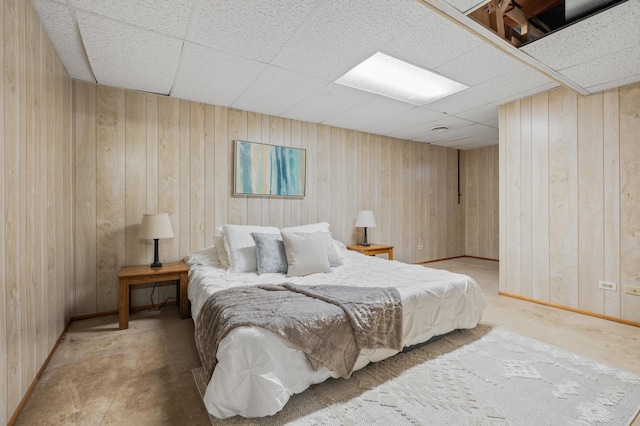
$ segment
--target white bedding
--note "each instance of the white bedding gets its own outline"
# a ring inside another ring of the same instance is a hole
[[[364,255],[346,250],[342,253],[344,265],[332,269],[332,273],[314,274],[302,277],[287,277],[283,274],[228,273],[214,262],[199,262],[196,257],[186,258],[190,266],[188,291],[193,319],[197,323],[199,310],[210,295],[219,290],[238,286],[290,282],[298,284],[323,284],[398,288],[403,304],[403,342],[405,347],[424,342],[434,336],[444,334],[456,329],[474,328],[480,320],[486,303],[477,283],[469,276]],[[266,330],[255,327],[241,327],[233,330],[220,342],[217,355],[218,362],[204,396],[204,401],[208,411],[217,418],[225,418],[238,415],[246,417],[260,417],[274,414],[282,409],[292,394],[302,392],[311,385],[336,376],[326,369],[312,370],[302,352],[289,346],[283,341]],[[361,352],[354,370],[361,369],[369,363],[385,359],[398,351],[380,349]]]

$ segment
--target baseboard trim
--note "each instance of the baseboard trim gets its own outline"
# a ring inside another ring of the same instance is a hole
[[[26,404],[30,396],[49,363],[58,346],[68,330],[69,327],[73,321],[71,318],[66,324],[63,330],[50,352],[47,358],[46,358],[31,384],[20,402],[17,407],[14,413],[7,423],[7,426],[13,426],[17,420],[20,413]]]
[[[499,259],[490,258],[475,256],[470,255],[466,255],[462,257],[474,258],[473,259],[485,260],[490,261],[499,262]]]
[[[106,311],[90,314],[75,316],[71,317],[71,322],[76,321],[106,316],[119,314],[119,310],[114,310],[110,311]],[[152,305],[150,304],[148,305],[139,306],[135,307],[131,307],[129,311],[139,311],[153,309],[154,307],[157,308],[161,304]],[[169,301],[161,306],[177,305],[177,301]]]
[[[586,315],[616,322],[631,326],[640,327],[640,322],[636,322],[622,319],[605,315],[583,310],[578,309],[570,307],[564,305],[556,304],[535,299],[499,291],[498,294],[500,295],[538,304]]]
[[[463,258],[470,258],[482,260],[492,261],[499,262],[499,259],[486,258],[482,257],[475,256],[469,255],[462,255],[460,256],[456,256],[438,259],[425,261],[417,262],[414,264],[425,264],[443,261],[456,259]]]
[[[110,311],[106,311],[97,313],[82,315],[70,317],[72,322],[82,320],[100,317],[112,315],[116,315],[120,312],[117,310],[114,310]]]
[[[432,263],[436,262],[449,260],[461,258],[466,256],[453,256],[455,257],[450,257],[438,259],[431,260],[425,261],[417,262],[414,264],[425,264]]]

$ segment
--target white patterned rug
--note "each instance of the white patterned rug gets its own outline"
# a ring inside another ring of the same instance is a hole
[[[640,410],[640,376],[623,371],[578,355],[499,328],[480,325],[472,330],[456,331],[416,349],[370,365],[352,375],[351,379],[330,379],[292,397],[282,411],[271,417],[256,419],[236,417],[222,421],[211,416],[214,425],[321,425],[398,425],[402,424],[455,425],[629,425]],[[201,368],[193,371],[202,396],[205,386]]]

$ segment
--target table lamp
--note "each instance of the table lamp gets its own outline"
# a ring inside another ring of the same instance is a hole
[[[154,239],[154,261],[150,266],[154,268],[163,266],[159,259],[158,240],[161,238],[173,238],[174,235],[168,214],[144,214],[142,220],[138,237],[140,239]]]
[[[369,210],[363,210],[358,213],[355,225],[357,227],[364,227],[364,242],[360,245],[365,246],[371,246],[368,242],[367,235],[367,227],[375,227],[376,225],[374,216],[373,211]]]

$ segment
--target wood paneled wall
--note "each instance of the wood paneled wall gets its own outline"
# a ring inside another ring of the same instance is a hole
[[[278,227],[323,221],[330,222],[334,237],[350,244],[360,237],[353,225],[359,209],[373,209],[378,227],[370,229],[370,241],[395,245],[395,258],[410,263],[464,254],[461,207],[457,203],[457,151],[450,149],[205,104],[74,81],[75,92],[76,268],[75,316],[117,309],[117,272],[122,265],[150,263],[152,256],[151,244],[137,240],[138,227],[144,212],[168,212],[173,225],[175,238],[161,242],[161,261],[176,261],[192,251],[212,244],[215,227],[226,223],[272,225]],[[236,139],[304,148],[307,152],[307,195],[302,199],[232,196],[232,165],[233,143]],[[133,306],[149,304],[149,288],[134,289]],[[173,295],[173,287],[167,287],[160,296]]]
[[[565,89],[559,89],[500,106],[500,186],[501,200],[500,241],[501,263],[500,286],[501,291],[594,313],[640,323],[640,297],[625,294],[623,290],[626,285],[640,286],[640,142],[640,83],[584,97]],[[612,281],[618,284],[617,292],[598,289],[598,280]]]
[[[499,183],[498,171],[499,145],[494,145],[488,147],[461,151],[461,184],[462,202],[464,206],[464,229],[465,255],[499,260]]]
[[[74,270],[73,263],[73,183],[72,84],[29,2],[21,0],[2,0],[0,4],[0,26],[2,30],[0,48],[0,124],[0,176],[2,180],[0,184],[0,424],[7,424],[72,315]]]

